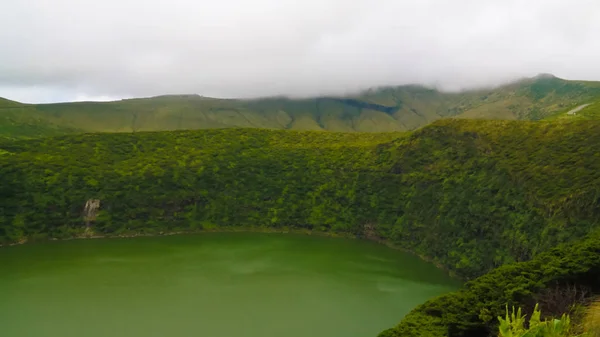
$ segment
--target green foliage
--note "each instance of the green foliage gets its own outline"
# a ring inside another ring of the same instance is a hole
[[[498,329],[494,318],[504,314],[506,305],[532,308],[536,292],[562,284],[574,283],[589,287],[596,292],[600,291],[600,237],[595,235],[585,240],[571,245],[561,245],[546,252],[539,254],[529,261],[504,265],[478,278],[468,282],[462,290],[433,299],[411,311],[398,326],[381,335],[386,337],[425,336],[487,336]]]
[[[509,316],[508,305],[506,309],[506,314],[504,319],[499,316],[498,319],[500,322],[499,328],[501,337],[520,337],[526,334],[527,330],[528,330],[525,326],[525,317],[522,312],[520,307],[515,313],[515,309],[513,305],[511,314]],[[534,312],[530,321],[530,328],[535,329],[539,326],[541,313],[536,305]]]
[[[552,77],[541,77],[520,81],[491,90],[477,90],[458,93],[443,93],[436,90],[417,86],[384,87],[341,98],[335,97],[319,97],[303,99],[291,99],[280,97],[246,100],[217,99],[191,95],[165,96],[109,102],[85,102],[31,105],[0,99],[0,138],[26,138],[83,132],[127,132],[219,128],[256,128],[350,132],[385,132],[413,130],[445,117],[457,116],[467,118],[539,120],[563,111],[567,107],[577,104],[583,104],[600,97],[600,84],[593,82],[568,81]]]
[[[502,314],[506,304],[526,307],[537,291],[565,282],[598,285],[600,241],[592,238],[580,241],[597,231],[600,217],[600,154],[600,121],[534,122],[463,120],[443,120],[411,133],[336,133],[249,129],[240,129],[71,135],[49,138],[0,142],[0,244],[51,237],[61,238],[90,235],[124,235],[223,229],[288,230],[328,232],[385,241],[418,254],[470,281],[462,290],[430,301],[412,311],[398,327],[388,330],[381,336],[482,336],[496,329],[495,317]],[[82,212],[87,199],[100,199],[100,212],[88,230]]]
[[[500,322],[500,337],[565,337],[574,336],[570,333],[571,327],[570,317],[564,313],[560,319],[545,320],[541,320],[541,312],[536,305],[526,327],[526,322],[525,315],[523,315],[520,307],[516,313],[514,307],[512,308],[512,312],[509,316],[508,307],[507,305],[505,318],[497,317]]]
[[[289,226],[300,229],[343,232],[353,235],[364,235],[365,224],[374,224],[370,234],[411,250],[467,278],[475,277],[506,263],[525,260],[560,243],[580,238],[596,227],[600,214],[597,205],[597,188],[600,184],[600,162],[596,148],[600,141],[600,123],[539,123],[445,120],[410,134],[353,134],[235,129],[124,134],[92,134],[2,143],[0,212],[8,225],[17,216],[24,217],[23,235],[65,233],[64,226],[77,230],[81,224],[81,211],[87,199],[101,199],[104,216],[94,227],[99,234],[149,231],[139,224],[151,219],[163,224],[156,231],[189,230],[190,223],[218,226],[273,227]],[[2,234],[4,242],[15,241]]]

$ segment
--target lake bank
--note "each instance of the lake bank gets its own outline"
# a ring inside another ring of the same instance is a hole
[[[453,278],[466,281],[450,269],[426,256],[418,254],[412,251],[399,246],[386,239],[372,235],[360,236],[350,233],[344,233],[328,231],[317,231],[292,228],[275,228],[253,227],[218,227],[189,231],[181,231],[150,233],[144,233],[136,232],[112,235],[108,234],[100,234],[93,232],[87,231],[73,237],[61,238],[46,238],[35,240],[23,240],[19,242],[4,245],[0,244],[0,248],[2,247],[47,241],[62,241],[90,239],[124,238],[147,237],[169,236],[176,235],[192,235],[206,233],[226,233],[230,232],[245,233],[263,233],[286,234],[293,234],[313,236],[334,237],[375,242],[389,248],[407,253],[416,256],[425,262],[432,264]]]
[[[18,246],[0,251],[0,264],[4,266],[0,279],[0,317],[6,320],[3,326],[4,331],[14,337],[44,334],[51,337],[123,335],[131,337],[168,335],[179,337],[206,335],[221,337],[236,335],[268,337],[273,336],[360,337],[374,335],[395,323],[418,304],[432,297],[455,290],[462,285],[442,271],[412,255],[392,250],[373,242],[318,236],[238,232],[213,232],[200,235],[141,236],[127,239],[71,240]],[[93,315],[94,321],[79,317]]]

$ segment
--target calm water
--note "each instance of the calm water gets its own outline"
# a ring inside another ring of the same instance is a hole
[[[435,267],[412,256],[364,241],[293,235],[236,233],[198,235],[124,239],[78,240],[0,248],[0,335],[14,337],[233,337],[368,337],[394,325],[412,308],[431,297],[456,289],[460,285]]]

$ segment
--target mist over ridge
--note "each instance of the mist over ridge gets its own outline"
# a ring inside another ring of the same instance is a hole
[[[261,0],[250,3],[240,0],[226,0],[218,2],[181,0],[169,1],[112,0],[102,1],[56,0],[51,5],[41,0],[22,1],[8,0],[0,14],[0,87],[0,96],[27,103],[99,100],[191,93],[220,98],[246,98],[284,95],[294,97],[347,94],[373,87],[416,83],[452,91],[501,84],[520,78],[546,73],[573,80],[600,80],[600,69],[595,66],[600,50],[600,42],[593,33],[600,30],[600,4],[592,0],[559,1],[475,0],[448,1],[436,0],[422,1],[360,0],[351,2],[336,0],[317,1]]]

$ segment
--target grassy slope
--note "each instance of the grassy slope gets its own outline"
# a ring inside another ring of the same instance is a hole
[[[571,111],[576,109],[578,106],[572,107],[561,112],[553,115],[547,118],[549,120],[567,121],[588,120],[596,120],[600,119],[600,101],[590,101],[586,103],[579,106],[581,106],[585,105],[581,110],[570,113]]]
[[[206,98],[194,95],[182,96],[165,96],[100,103],[91,102],[27,105],[0,99],[0,137],[18,138],[51,135],[81,131],[106,132],[156,131],[165,130],[221,128],[230,127],[309,130],[380,132],[412,130],[444,117],[457,116],[465,118],[514,119],[536,120],[551,116],[574,105],[586,103],[600,96],[600,84],[595,82],[567,81],[556,78],[541,77],[521,81],[494,89],[471,91],[460,93],[445,93],[417,86],[405,86],[374,89],[346,98],[322,98],[300,99],[270,98],[251,100],[230,100]]]
[[[4,108],[17,107],[23,106],[24,105],[18,102],[17,102],[2,98],[0,98],[0,108]]]
[[[86,134],[0,143],[0,243],[49,237],[73,237],[86,232],[82,216],[83,205],[90,198],[101,199],[101,212],[93,227],[94,233],[111,235],[235,227],[256,228],[291,228],[316,231],[331,231],[383,239],[424,256],[466,278],[472,279],[496,267],[530,259],[564,242],[576,242],[597,229],[600,218],[600,156],[597,149],[600,144],[600,121],[532,122],[464,120],[441,120],[412,133],[330,133],[236,129],[108,134]],[[417,309],[398,328],[385,332],[394,336],[419,335],[423,328],[409,322],[433,323],[436,327],[430,335],[441,336],[450,331],[487,331],[490,323],[468,313],[488,307],[493,317],[499,307],[486,301],[472,302],[473,297],[460,295],[451,308],[452,319],[437,319],[436,313]],[[456,313],[467,309],[467,317]],[[561,275],[569,272],[554,270]]]
[[[78,132],[83,132],[83,130],[57,124],[50,122],[48,116],[41,116],[35,105],[28,105],[0,98],[0,141],[15,139],[32,138],[48,136],[53,136],[67,134]]]

